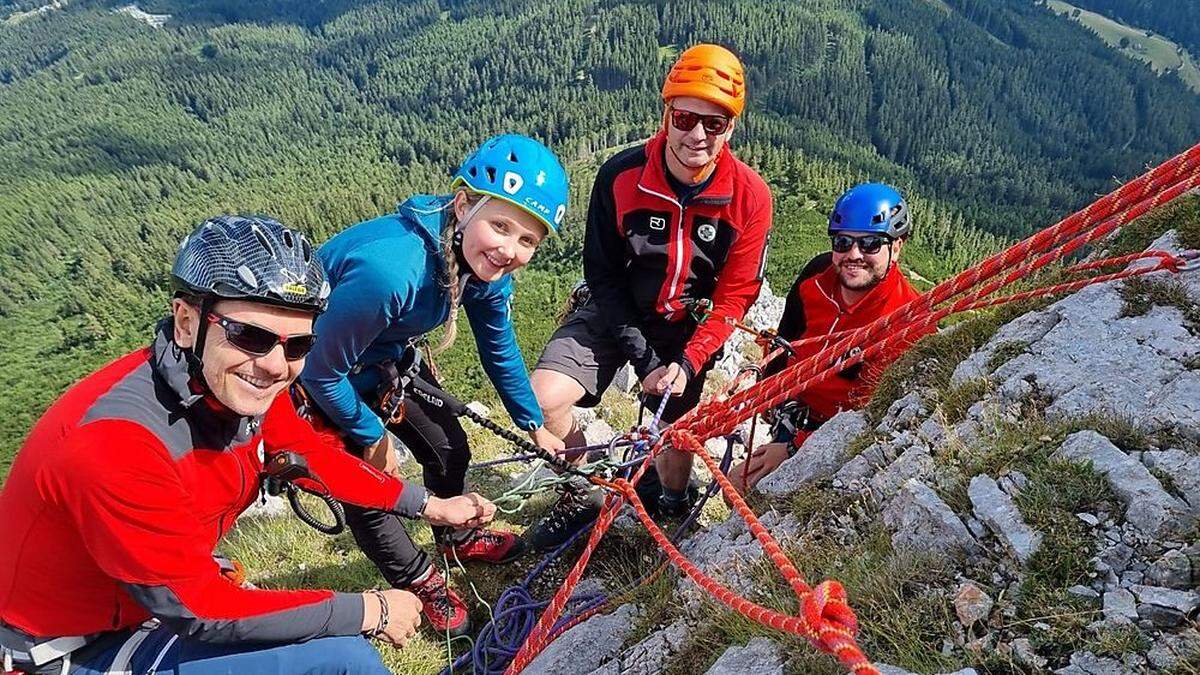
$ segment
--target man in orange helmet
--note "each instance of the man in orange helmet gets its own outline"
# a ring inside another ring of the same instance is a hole
[[[562,438],[568,447],[583,445],[583,436],[573,416],[573,405],[595,406],[619,369],[629,362],[640,379],[648,408],[656,411],[662,396],[670,396],[662,421],[671,423],[699,402],[708,370],[733,328],[719,319],[699,323],[687,309],[692,301],[708,301],[715,316],[740,320],[759,294],[772,215],[772,197],[763,179],[734,156],[727,145],[746,104],[744,66],[732,52],[718,45],[699,44],[684,51],[668,73],[662,91],[664,106],[660,131],[646,143],[617,154],[599,169],[590,200],[584,246],[584,274],[591,298],[572,313],[550,339],[531,377],[533,388],[544,411],[547,429]],[[686,513],[694,496],[688,493],[692,456],[669,449],[657,461],[662,493],[645,493],[662,516]],[[531,536],[535,548],[553,547],[595,516],[597,500],[570,490]],[[643,484],[654,485],[652,475]]]

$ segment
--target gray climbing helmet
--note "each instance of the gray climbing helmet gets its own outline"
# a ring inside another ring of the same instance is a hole
[[[172,279],[178,292],[214,302],[221,299],[239,299],[308,311],[318,314],[326,308],[330,287],[312,246],[304,235],[270,218],[259,216],[222,215],[205,221],[183,240],[172,269]]]

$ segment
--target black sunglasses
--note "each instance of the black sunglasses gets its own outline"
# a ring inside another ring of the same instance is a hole
[[[690,132],[697,124],[701,124],[708,135],[721,135],[728,129],[731,119],[722,115],[705,115],[685,110],[671,108],[670,117],[672,126],[681,132]]]
[[[311,351],[316,338],[316,334],[305,334],[282,336],[258,326],[234,320],[212,311],[207,314],[208,322],[217,324],[224,329],[228,342],[244,352],[257,356],[264,356],[271,352],[277,344],[282,344],[285,360],[292,361],[302,359]]]
[[[873,234],[857,237],[841,234],[831,236],[832,251],[839,253],[848,253],[856,243],[862,254],[867,255],[876,254],[886,245],[890,244],[894,239],[883,234]]]

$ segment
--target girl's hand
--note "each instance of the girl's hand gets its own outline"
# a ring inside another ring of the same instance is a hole
[[[529,436],[534,443],[544,449],[556,454],[562,454],[566,449],[563,441],[548,430],[543,425],[534,430],[529,432]]]

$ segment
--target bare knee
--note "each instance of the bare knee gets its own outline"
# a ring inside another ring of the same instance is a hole
[[[570,430],[573,413],[573,407],[585,393],[582,386],[574,379],[561,373],[545,369],[535,369],[530,377],[532,388],[545,417],[548,429],[557,435]]]

